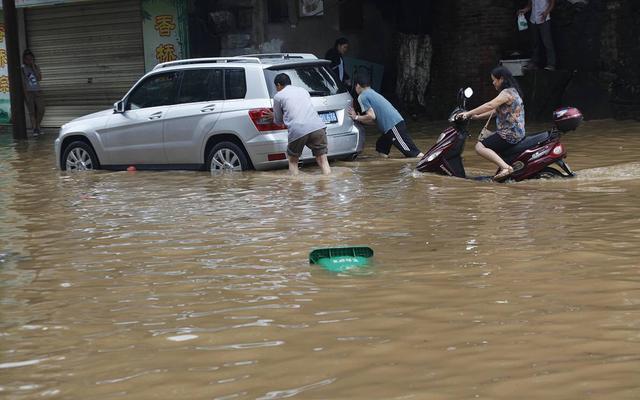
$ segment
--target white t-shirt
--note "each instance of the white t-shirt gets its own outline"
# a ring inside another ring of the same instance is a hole
[[[23,64],[21,66],[23,73],[26,90],[30,92],[36,92],[41,90],[40,84],[37,78],[37,71],[30,66]]]
[[[325,124],[318,114],[313,105],[308,91],[299,87],[288,85],[274,96],[273,102],[274,122],[279,124],[284,123],[288,129],[288,141],[291,142],[315,131],[325,128]]]
[[[532,0],[532,9],[530,18],[530,22],[534,24],[541,24],[545,22],[550,20],[550,15],[548,15],[545,20],[542,15],[544,11],[548,8],[549,4],[549,0]]]

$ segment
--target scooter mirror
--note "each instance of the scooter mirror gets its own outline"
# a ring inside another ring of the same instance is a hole
[[[464,91],[464,95],[467,99],[471,97],[472,97],[473,93],[473,89],[469,87],[467,87]]]

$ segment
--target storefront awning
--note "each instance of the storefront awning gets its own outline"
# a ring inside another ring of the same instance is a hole
[[[42,6],[48,6],[66,4],[77,3],[91,1],[97,1],[95,0],[15,0],[15,4],[16,8],[26,8]],[[0,2],[0,9],[2,9],[2,5]]]

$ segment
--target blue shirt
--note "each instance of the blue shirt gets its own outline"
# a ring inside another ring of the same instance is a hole
[[[392,129],[394,126],[403,121],[403,119],[399,112],[394,108],[392,104],[381,95],[371,88],[367,88],[359,95],[358,100],[361,106],[363,112],[367,112],[372,107],[376,117],[376,123],[380,130],[385,133]]]

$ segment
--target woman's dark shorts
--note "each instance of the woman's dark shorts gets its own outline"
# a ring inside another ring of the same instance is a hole
[[[510,143],[501,137],[498,133],[494,133],[485,139],[480,142],[486,147],[490,149],[499,154],[503,153],[505,151],[511,147],[515,145],[515,144]]]
[[[327,145],[326,129],[324,128],[310,133],[289,143],[287,149],[287,155],[300,158],[305,146],[309,147],[315,157],[322,155],[327,154],[328,150]]]

